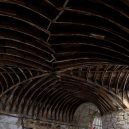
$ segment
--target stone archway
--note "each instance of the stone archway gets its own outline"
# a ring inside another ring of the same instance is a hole
[[[75,120],[80,128],[81,129],[87,129],[87,128],[89,129],[91,127],[95,127],[99,129],[102,129],[102,121],[100,124],[101,118],[100,113],[98,109],[94,104],[90,103],[84,103],[86,104],[82,104],[77,110],[75,114],[75,119],[77,120]],[[100,121],[95,121],[97,120],[96,119],[98,120],[98,117]]]

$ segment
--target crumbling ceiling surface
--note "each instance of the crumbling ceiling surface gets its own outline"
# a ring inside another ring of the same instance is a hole
[[[129,77],[129,4],[128,0],[0,0],[0,96],[3,109],[21,114],[30,115],[40,117],[44,117],[48,119],[53,119],[63,121],[71,121],[75,112],[79,105],[86,102],[92,102],[97,106],[102,114],[122,108],[127,108],[127,105],[123,103],[124,98],[128,103]]]

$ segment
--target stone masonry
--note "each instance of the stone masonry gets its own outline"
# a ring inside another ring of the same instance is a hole
[[[117,112],[114,112],[103,116],[102,119],[102,123],[103,129],[129,129],[129,111],[121,111]]]

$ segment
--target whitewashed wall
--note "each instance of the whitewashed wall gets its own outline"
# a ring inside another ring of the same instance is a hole
[[[18,120],[18,118],[9,116],[1,115],[0,116],[0,129],[22,129],[22,128]]]

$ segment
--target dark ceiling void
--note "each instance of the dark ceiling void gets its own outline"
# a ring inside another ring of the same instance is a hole
[[[20,114],[29,115],[36,117],[42,117],[48,119],[70,122],[74,119],[74,114],[77,108],[82,104],[88,102],[94,103],[100,111],[101,115],[111,111],[128,108],[129,98],[129,23],[129,4],[128,0],[51,0],[0,0],[0,92],[1,106],[2,110]],[[127,101],[126,105],[123,101]]]

